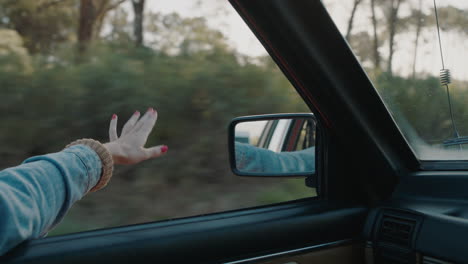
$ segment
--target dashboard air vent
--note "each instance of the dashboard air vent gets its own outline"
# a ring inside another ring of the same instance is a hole
[[[384,215],[381,222],[379,233],[379,241],[398,245],[406,248],[411,247],[412,240],[414,231],[416,226],[416,221],[387,215]]]

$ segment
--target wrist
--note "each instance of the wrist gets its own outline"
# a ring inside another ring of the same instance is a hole
[[[91,187],[90,193],[101,189],[105,187],[109,181],[112,176],[114,163],[113,161],[113,157],[111,153],[108,148],[99,142],[95,140],[91,139],[81,139],[73,142],[66,146],[66,148],[75,145],[84,145],[92,149],[97,154],[101,161],[101,173],[100,178],[97,184],[92,188]]]
[[[123,164],[121,152],[119,144],[118,144],[114,142],[109,142],[102,145],[107,149],[111,156],[113,160],[114,164]]]

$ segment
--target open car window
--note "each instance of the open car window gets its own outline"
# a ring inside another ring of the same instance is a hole
[[[468,20],[468,5],[467,1],[451,0],[424,1],[420,0],[353,0],[341,1],[325,0],[324,4],[368,74],[390,113],[415,154],[421,160],[468,160],[468,63],[468,48],[466,44]]]
[[[109,121],[113,113],[119,115],[118,132],[135,110],[143,111],[152,106],[158,111],[158,121],[147,142],[147,146],[163,144],[170,148],[165,157],[136,165],[116,167],[112,180],[104,190],[88,195],[74,206],[60,224],[48,235],[54,235],[205,214],[272,204],[317,196],[315,189],[306,187],[304,178],[284,179],[257,179],[236,177],[230,170],[226,140],[228,135],[227,125],[237,116],[290,112],[309,112],[310,110],[268,55],[259,42],[227,1],[170,0],[156,1],[104,0],[94,1],[0,0],[0,170],[17,165],[28,157],[59,151],[70,142],[83,137],[107,142]],[[144,16],[141,32],[137,32],[136,9],[132,3],[147,3],[141,12]],[[283,146],[286,137],[277,137],[277,146]],[[248,143],[246,135],[239,135],[239,140]],[[80,12],[80,4],[87,7]]]

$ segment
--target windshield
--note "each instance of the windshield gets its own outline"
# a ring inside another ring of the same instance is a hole
[[[420,160],[468,160],[468,47],[466,43],[468,23],[468,2],[461,0],[438,0],[434,1],[410,0],[324,0],[323,2],[336,24],[347,40],[366,71],[401,131]]]

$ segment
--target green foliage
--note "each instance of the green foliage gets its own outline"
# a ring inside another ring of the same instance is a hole
[[[453,133],[448,104],[446,88],[441,86],[439,78],[433,77],[428,77],[421,79],[406,78],[382,74],[377,77],[375,84],[386,104],[400,126],[406,125],[403,130],[404,133],[410,133],[414,128],[414,132],[427,143],[436,145],[440,144],[447,139],[453,137]],[[450,87],[450,91],[454,108],[454,118],[462,135],[468,133],[468,126],[466,122],[462,122],[468,114],[468,108],[466,102],[468,94],[466,92],[466,83],[455,81]]]
[[[148,145],[168,144],[170,154],[163,158],[143,163],[138,166],[117,168],[112,185],[100,192],[87,197],[76,205],[54,234],[191,215],[258,205],[257,186],[275,193],[281,184],[243,182],[231,174],[227,154],[227,124],[236,116],[280,112],[305,112],[309,110],[270,58],[251,58],[237,54],[228,44],[222,33],[208,27],[204,18],[184,18],[176,14],[164,15],[153,13],[147,15],[146,31],[152,34],[145,48],[135,48],[132,39],[132,29],[126,9],[116,9],[105,22],[109,30],[89,46],[86,53],[78,55],[76,47],[77,11],[76,1],[7,1],[0,5],[1,26],[16,30],[0,30],[0,91],[2,102],[0,109],[2,124],[0,128],[0,169],[16,165],[29,156],[59,151],[69,142],[78,138],[88,137],[107,142],[107,129],[111,114],[117,113],[120,128],[135,110],[146,111],[146,107],[156,107],[159,117],[155,130],[148,140]],[[292,197],[279,190],[279,196],[287,199]]]
[[[172,55],[147,49],[137,49],[126,46],[104,44],[94,46],[86,58],[77,63],[67,55],[62,57],[56,56],[53,61],[37,60],[33,71],[29,74],[9,71],[0,71],[0,84],[2,123],[0,129],[1,161],[0,168],[16,165],[29,156],[58,151],[69,142],[77,138],[89,137],[104,141],[108,138],[107,129],[112,113],[118,114],[120,127],[135,110],[145,111],[150,105],[158,109],[159,117],[155,130],[148,139],[148,145],[168,144],[170,155],[162,161],[149,162],[145,165],[119,169],[114,180],[115,186],[126,186],[134,191],[130,192],[126,188],[111,187],[98,202],[81,202],[74,208],[82,213],[72,213],[72,219],[65,221],[61,232],[78,228],[75,223],[80,222],[82,227],[87,229],[98,226],[119,225],[136,221],[148,212],[136,211],[134,202],[139,204],[151,201],[155,191],[159,193],[171,190],[176,193],[184,186],[187,194],[207,184],[235,184],[236,178],[230,173],[227,155],[227,125],[232,118],[243,115],[279,112],[307,111],[307,108],[273,63],[266,60],[253,62],[240,57],[228,49],[213,49]],[[112,208],[117,199],[121,199],[119,212],[105,213],[88,213],[96,205]],[[174,211],[170,209],[163,212],[152,212],[152,220],[174,217]],[[79,220],[76,216],[85,214],[87,218]],[[233,205],[222,210],[235,208],[240,205]],[[61,54],[70,54],[64,49]],[[191,210],[187,207],[185,215]],[[194,193],[189,197],[198,197]]]
[[[1,71],[18,72],[30,72],[32,69],[32,61],[30,56],[26,48],[24,47],[22,38],[16,31],[7,29],[0,29],[0,65]]]
[[[49,63],[36,68],[34,73],[20,76],[16,73],[0,72],[1,94],[9,99],[2,106],[4,113],[16,113],[13,119],[17,120],[20,114],[25,123],[12,121],[12,126],[18,126],[24,135],[20,135],[9,126],[2,126],[3,146],[8,147],[8,142],[23,143],[30,147],[24,148],[25,154],[34,149],[50,151],[73,138],[87,136],[103,139],[107,137],[105,128],[110,114],[117,110],[122,121],[136,109],[144,110],[145,107],[154,106],[158,109],[160,118],[164,120],[165,127],[158,129],[161,137],[174,140],[177,145],[188,145],[186,131],[191,130],[193,134],[198,129],[201,134],[211,133],[215,135],[224,131],[229,120],[237,115],[263,113],[293,109],[302,103],[296,98],[294,103],[290,96],[284,96],[284,91],[292,87],[275,84],[274,80],[278,78],[279,72],[262,65],[245,62],[241,64],[234,54],[219,50],[211,52],[200,52],[193,56],[180,55],[171,56],[149,50],[133,50],[104,47],[96,47],[88,62],[63,66],[63,61],[57,59],[58,63]],[[34,140],[32,135],[44,135],[43,140]],[[285,100],[295,104],[285,106]]]
[[[269,187],[269,188],[258,193],[257,200],[260,205],[265,205],[287,201],[316,196],[316,190],[309,188],[305,186],[304,179],[280,179],[280,182],[276,185]]]
[[[31,53],[41,53],[49,54],[54,51],[62,44],[70,41],[74,38],[74,34],[76,30],[77,15],[78,11],[74,0],[53,1],[45,0],[3,0],[0,6],[0,27],[13,29],[20,33],[24,41],[26,46]]]

